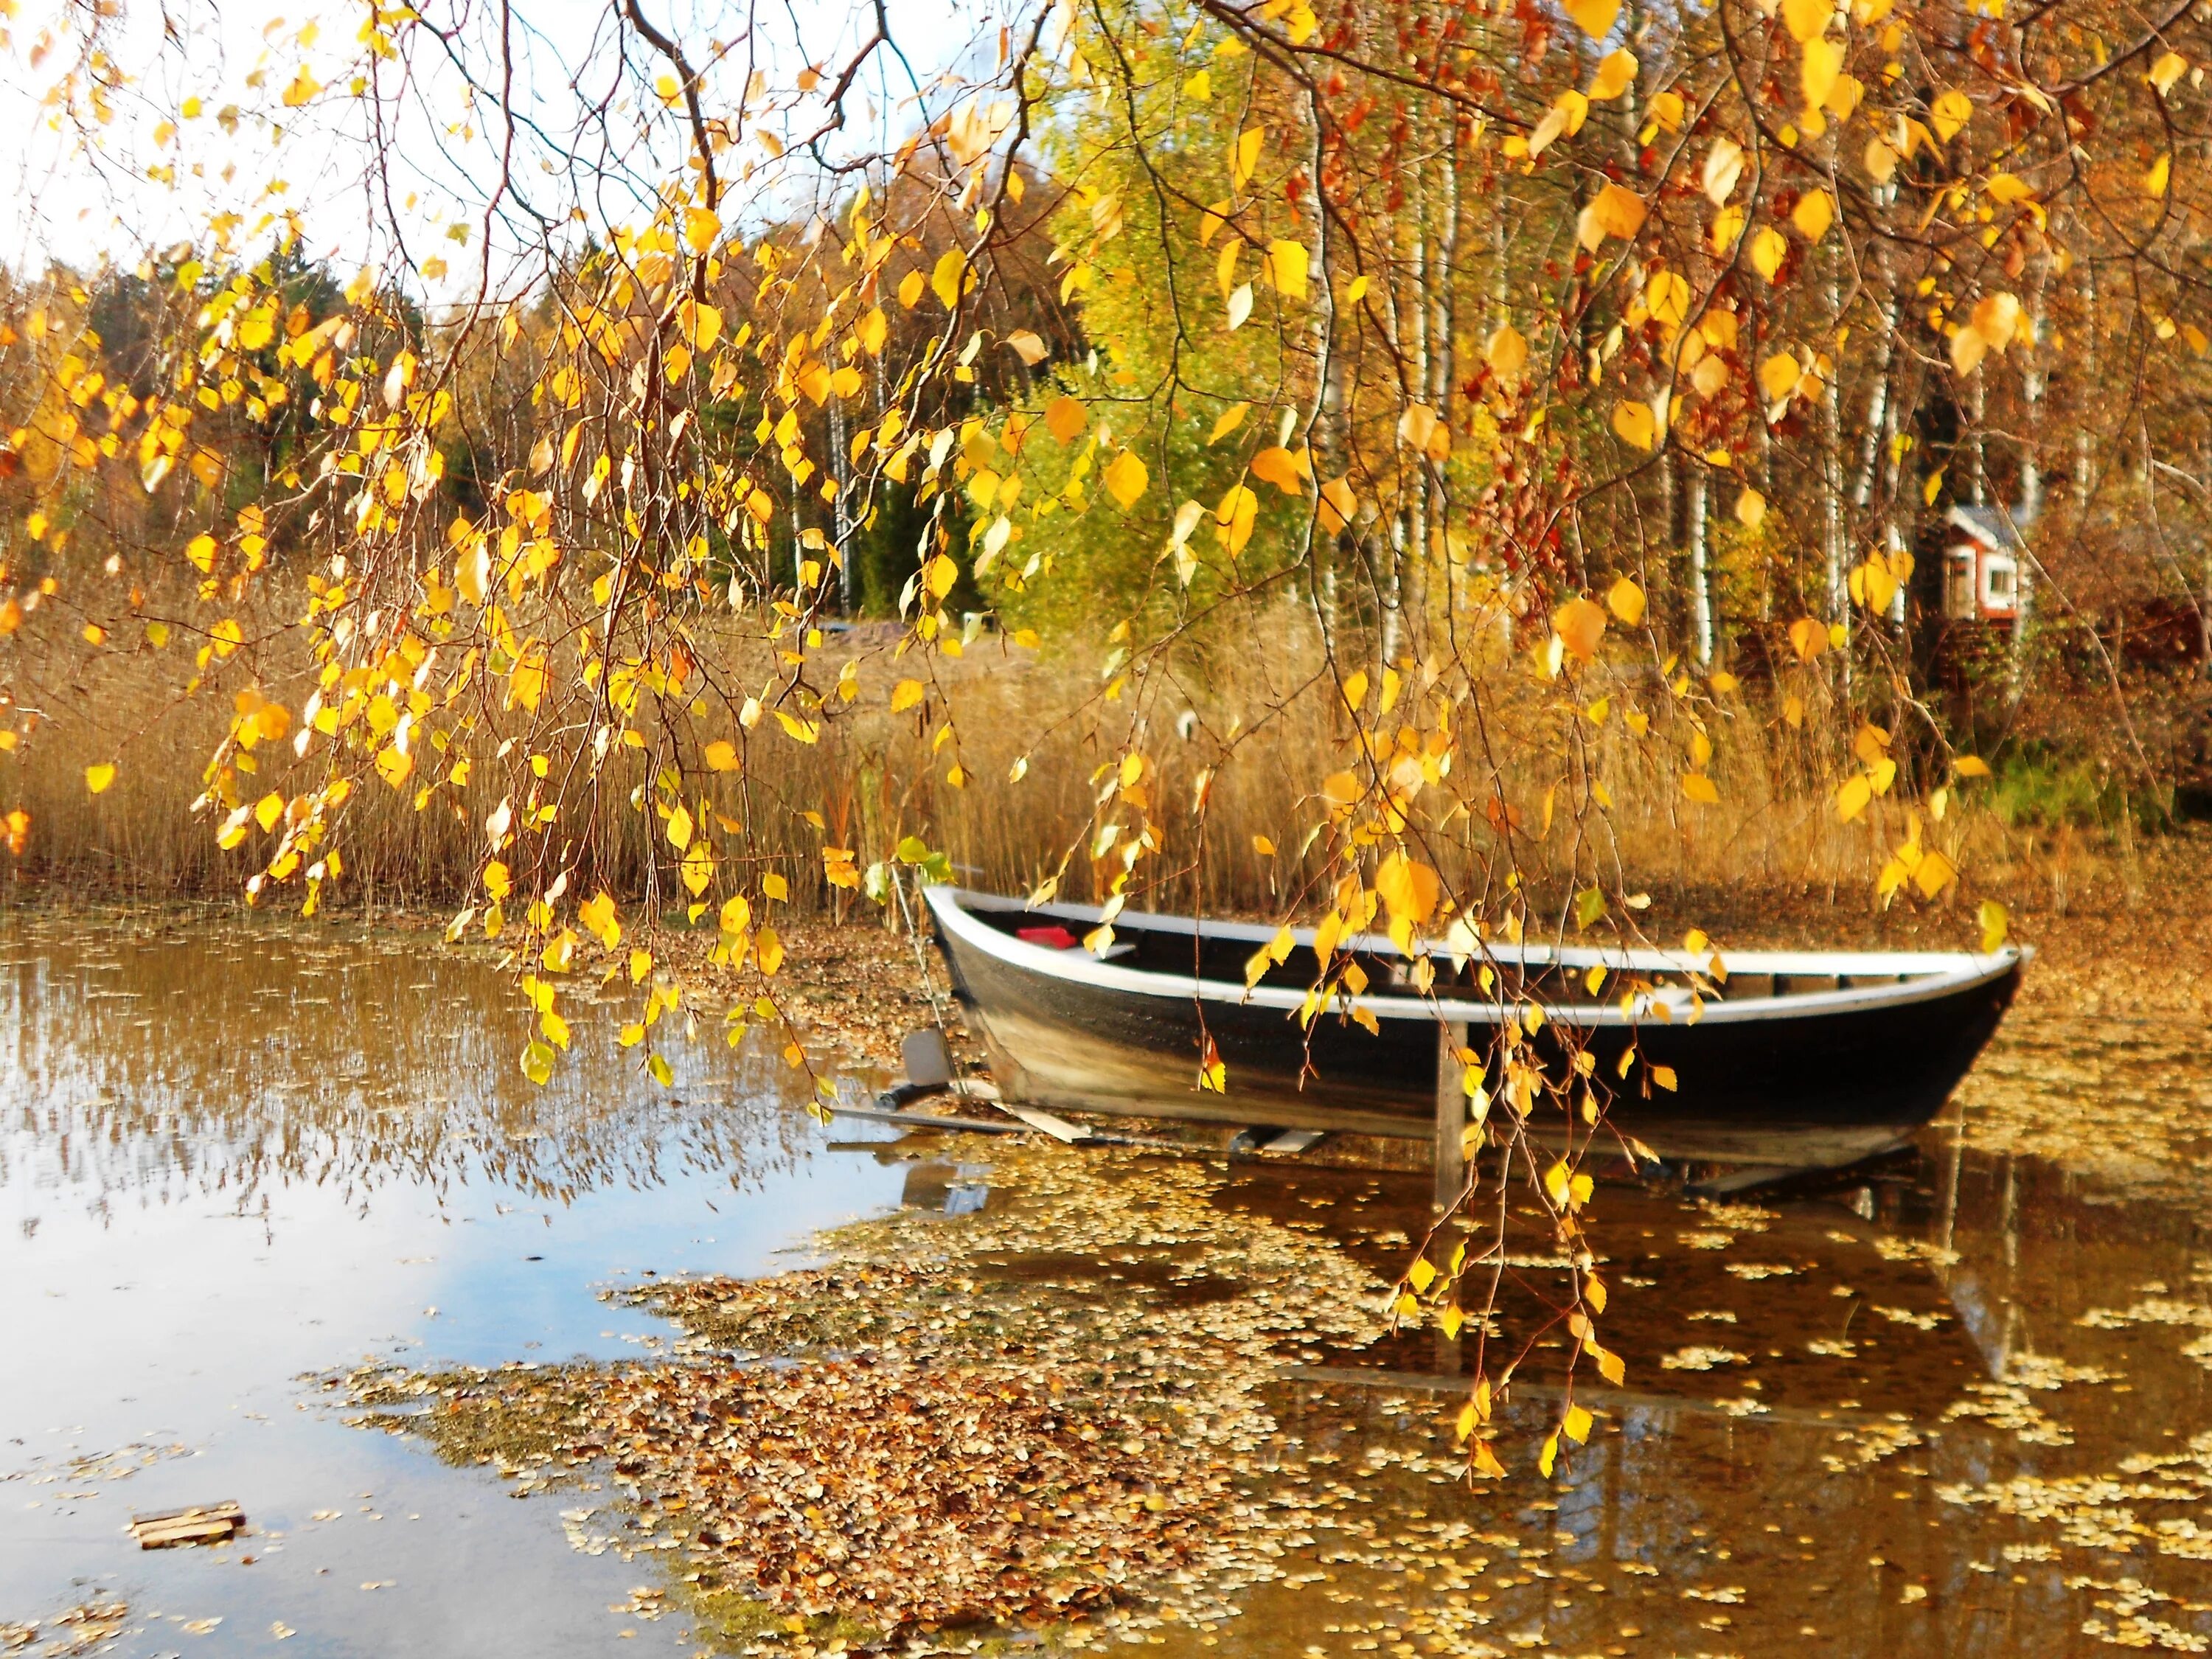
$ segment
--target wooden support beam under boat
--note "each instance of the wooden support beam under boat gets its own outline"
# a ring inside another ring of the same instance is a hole
[[[1460,1201],[1468,1181],[1465,1136],[1467,1116],[1463,1054],[1468,1040],[1467,1022],[1449,1020],[1437,1023],[1434,1093],[1435,1107],[1432,1219],[1437,1223],[1431,1249],[1432,1262],[1440,1277],[1449,1279],[1456,1229],[1442,1224]],[[1436,1334],[1436,1358],[1439,1370],[1456,1375],[1462,1364],[1459,1340],[1438,1327]]]

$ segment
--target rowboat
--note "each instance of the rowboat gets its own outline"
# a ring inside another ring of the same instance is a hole
[[[1305,1021],[1318,965],[1313,930],[1294,930],[1291,952],[1248,987],[1247,965],[1274,927],[1123,910],[1103,957],[1083,945],[1103,915],[1090,906],[1028,903],[946,884],[926,889],[927,907],[959,1000],[1006,1100],[1058,1109],[1171,1120],[1425,1139],[1436,1134],[1441,1031],[1487,1055],[1501,1024],[1541,1009],[1532,1050],[1560,1078],[1575,1047],[1587,1047],[1612,1097],[1604,1121],[1663,1158],[1808,1167],[1839,1166],[1899,1146],[1939,1112],[2002,1018],[2031,952],[2014,946],[1991,953],[1748,951],[1727,955],[1721,972],[1686,951],[1484,944],[1463,958],[1431,955],[1435,977],[1426,994],[1415,988],[1409,960],[1383,935],[1359,935],[1337,944],[1367,978],[1364,993],[1337,996]],[[1539,1107],[1528,1126],[1542,1139],[1588,1134],[1560,1109]],[[1224,1066],[1218,1091],[1198,1085],[1207,1043]]]

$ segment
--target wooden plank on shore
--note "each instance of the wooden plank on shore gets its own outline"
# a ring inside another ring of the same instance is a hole
[[[226,1540],[237,1535],[246,1526],[242,1507],[236,1500],[224,1500],[213,1504],[133,1516],[129,1528],[143,1550]]]
[[[1053,1114],[1026,1104],[1002,1101],[998,1103],[1000,1109],[1034,1128],[1066,1144],[1077,1144],[1090,1139],[1092,1132]]]

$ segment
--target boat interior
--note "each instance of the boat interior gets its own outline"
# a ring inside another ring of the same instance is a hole
[[[1719,969],[1684,952],[1514,946],[1499,940],[1485,944],[1482,953],[1457,960],[1431,940],[1434,992],[1475,1000],[1534,1000],[1564,1005],[1614,1000],[1631,991],[1736,1003],[1898,984],[1966,967],[1977,960],[1962,953],[1822,954],[1753,952],[1724,955]],[[1274,935],[1267,927],[1127,911],[1115,921],[1113,939],[1103,959],[1115,967],[1243,985],[1250,957]],[[1096,908],[1070,905],[1024,906],[1020,901],[963,896],[965,913],[993,929],[1041,948],[1079,951],[1099,919]],[[1379,934],[1356,936],[1347,953],[1367,976],[1366,995],[1418,997],[1410,962]],[[1258,984],[1303,992],[1314,983],[1317,966],[1311,929],[1297,929],[1295,946],[1281,963],[1269,965]],[[1594,988],[1589,976],[1594,965],[1607,970]]]

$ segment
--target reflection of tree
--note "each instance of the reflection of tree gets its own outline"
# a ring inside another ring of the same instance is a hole
[[[599,1188],[656,1188],[684,1171],[726,1171],[735,1186],[791,1161],[803,1144],[805,1122],[771,1056],[675,1043],[678,1089],[667,1094],[642,1079],[608,1034],[580,1021],[574,1053],[544,1089],[534,1089],[514,1066],[524,1018],[509,981],[488,963],[447,953],[434,942],[289,938],[241,932],[214,939],[21,928],[0,970],[0,1183],[86,1191],[96,1212],[127,1193],[143,1204],[220,1194],[242,1208],[272,1186],[309,1182],[362,1203],[387,1182],[408,1182],[437,1192],[480,1181],[561,1204]]]

